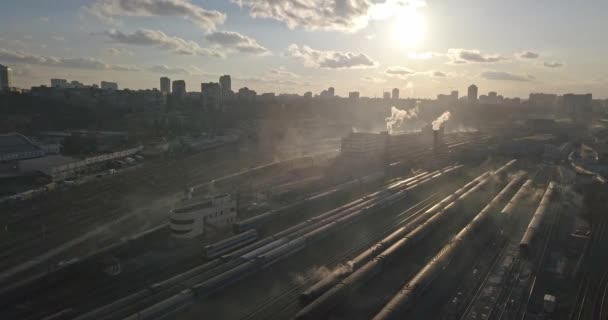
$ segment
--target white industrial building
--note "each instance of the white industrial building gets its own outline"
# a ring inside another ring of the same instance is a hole
[[[236,201],[232,199],[229,194],[221,194],[197,203],[192,204],[179,208],[174,209],[170,211],[170,228],[174,237],[181,238],[194,238],[203,235],[208,228],[222,228],[230,225],[235,222],[237,218]]]

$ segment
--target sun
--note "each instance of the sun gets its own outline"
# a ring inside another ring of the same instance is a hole
[[[413,8],[407,8],[395,14],[393,25],[393,38],[396,44],[404,48],[413,49],[419,46],[422,41],[424,40],[426,32],[426,20],[423,14]]]

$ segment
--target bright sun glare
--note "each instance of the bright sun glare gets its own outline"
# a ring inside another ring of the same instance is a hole
[[[416,48],[424,39],[426,31],[426,20],[424,15],[414,9],[405,9],[394,16],[393,37],[400,46],[407,48]]]

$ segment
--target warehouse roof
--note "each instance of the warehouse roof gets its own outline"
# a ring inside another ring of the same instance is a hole
[[[26,137],[17,133],[1,134],[0,137],[0,154],[5,154],[22,152],[37,151],[41,149],[33,143]]]

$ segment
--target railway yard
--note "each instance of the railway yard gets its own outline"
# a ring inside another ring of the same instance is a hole
[[[603,178],[575,162],[578,148],[571,141],[557,137],[553,142],[560,154],[547,156],[546,147],[526,138],[531,133],[521,132],[505,137],[503,132],[420,133],[387,138],[390,149],[369,166],[353,164],[331,144],[321,152],[285,159],[231,145],[181,157],[153,159],[136,168],[26,201],[4,204],[0,237],[0,319],[377,319],[608,319],[608,220],[605,215]],[[230,194],[236,201],[237,218],[224,228],[209,227],[196,239],[177,238],[169,212],[193,208],[217,194]],[[522,141],[518,149],[504,141]]]

